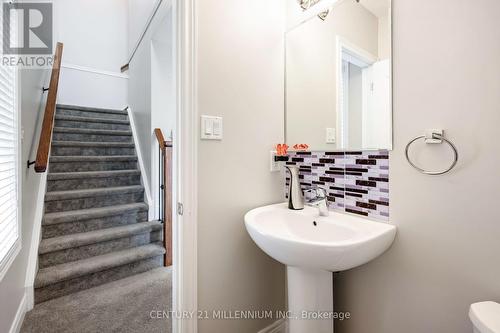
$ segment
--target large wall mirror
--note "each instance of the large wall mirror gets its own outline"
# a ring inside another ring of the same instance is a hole
[[[307,20],[287,31],[285,36],[286,42],[285,126],[286,142],[291,146],[297,143],[308,143],[311,150],[357,150],[392,149],[392,119],[391,6],[390,0],[338,0],[330,10]]]

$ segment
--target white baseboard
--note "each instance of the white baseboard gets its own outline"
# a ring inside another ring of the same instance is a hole
[[[270,325],[259,331],[258,333],[286,333],[287,331],[287,323],[285,319],[281,319],[276,321]]]
[[[26,313],[26,300],[27,298],[26,293],[26,291],[19,305],[15,316],[9,331],[9,333],[19,333]]]
[[[34,286],[32,285],[30,286],[26,286],[25,289],[25,302],[26,312],[31,311],[34,307]]]

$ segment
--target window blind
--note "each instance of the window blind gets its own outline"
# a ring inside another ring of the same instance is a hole
[[[18,119],[16,102],[17,94],[16,78],[17,70],[14,66],[5,66],[0,63],[0,268],[4,264],[11,250],[18,239],[19,235],[18,208],[18,196],[17,192],[18,184],[18,174],[17,170],[18,162]],[[1,35],[6,36],[3,32],[2,11],[0,8],[0,23]],[[15,28],[11,29],[11,33],[16,39]],[[2,43],[9,42],[2,38]],[[16,26],[16,23],[10,26]]]

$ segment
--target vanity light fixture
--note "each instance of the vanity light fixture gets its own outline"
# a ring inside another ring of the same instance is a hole
[[[330,10],[326,10],[318,14],[318,18],[319,18],[323,21],[325,21],[327,17],[330,12]]]
[[[323,0],[297,0],[297,1],[301,8],[305,11],[309,9],[315,5],[322,1]],[[323,1],[326,2],[331,2],[332,4],[340,0],[331,0],[329,1]],[[360,4],[360,0],[353,0],[355,1]],[[327,13],[325,16],[326,17]],[[322,13],[324,13],[323,11]]]
[[[307,10],[321,1],[322,0],[297,0],[299,4],[304,11]]]

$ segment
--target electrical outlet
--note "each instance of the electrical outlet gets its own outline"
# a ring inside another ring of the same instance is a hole
[[[270,154],[270,171],[273,172],[279,172],[281,168],[281,165],[279,161],[276,161],[277,152],[275,151],[271,151]]]

